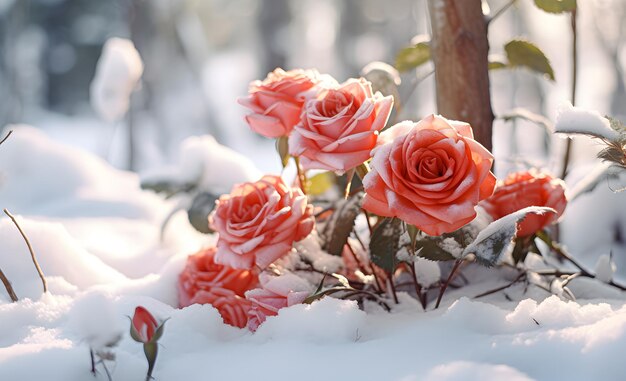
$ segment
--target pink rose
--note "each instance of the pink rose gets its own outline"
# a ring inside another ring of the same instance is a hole
[[[304,108],[300,123],[294,129],[289,139],[289,150],[291,155],[300,156],[302,165],[306,169],[321,169],[342,172],[357,166],[370,158],[370,152],[376,145],[378,134],[385,126],[391,112],[393,101],[393,96],[384,97],[379,92],[373,94],[370,82],[364,79],[351,79],[336,88],[321,91],[316,98],[308,100]]]
[[[492,194],[495,184],[495,177],[490,171],[493,161],[492,154],[474,139],[470,124],[448,120],[440,116],[430,115],[417,123],[406,121],[393,126],[380,135],[380,146],[373,151],[372,170],[365,177],[363,181],[366,193],[363,203],[363,208],[377,215],[389,217],[397,217],[431,235],[439,235],[456,230],[473,220],[476,216],[475,207],[479,202]]]
[[[159,325],[154,317],[148,310],[141,306],[137,306],[131,321],[131,332],[135,340],[142,343],[151,343],[159,326]]]
[[[293,274],[287,274],[276,277],[262,273],[260,276],[261,288],[254,289],[246,292],[245,296],[252,303],[248,313],[248,328],[252,331],[256,331],[259,326],[265,321],[268,316],[273,316],[277,315],[279,309],[302,303],[311,293],[311,287],[307,282]]]
[[[250,304],[244,297],[245,292],[258,285],[258,276],[255,271],[234,269],[220,264],[215,263],[216,247],[211,247],[188,257],[186,265],[178,279],[178,288],[179,306],[184,307],[194,304],[210,304],[218,310],[226,324],[242,328],[247,325],[247,314]]]
[[[262,81],[255,81],[250,84],[249,97],[237,99],[240,104],[250,109],[253,112],[245,117],[246,121],[254,131],[264,136],[272,138],[289,135],[293,128],[300,120],[300,114],[308,92],[316,93],[314,88],[321,80],[316,70],[295,70],[287,71],[277,68]]]
[[[546,213],[542,215],[534,214],[528,214],[519,225],[517,236],[522,237],[529,236],[549,225],[557,220],[565,210],[567,202],[565,195],[565,185],[563,181],[548,174],[532,171],[512,173],[503,182],[499,182],[493,195],[480,204],[493,219],[498,219],[507,215],[529,206],[545,206],[555,209],[558,214]]]
[[[250,268],[255,265],[263,269],[278,259],[288,254],[292,248],[293,242],[303,240],[314,228],[313,206],[308,204],[307,199],[300,189],[287,186],[279,176],[267,175],[255,183],[244,183],[235,186],[230,194],[221,196],[209,218],[210,225],[219,235],[217,246],[216,262],[236,268]]]

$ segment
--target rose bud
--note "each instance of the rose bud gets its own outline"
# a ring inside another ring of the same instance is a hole
[[[131,320],[130,334],[133,339],[138,342],[143,343],[144,353],[148,362],[148,369],[146,379],[147,381],[151,379],[158,352],[158,344],[157,342],[163,334],[164,324],[165,322],[158,323],[151,313],[141,306],[135,308],[135,312]]]
[[[493,161],[493,155],[473,138],[472,127],[467,123],[448,120],[440,116],[431,115],[416,123],[407,121],[394,125],[382,133],[379,139],[379,146],[374,149],[371,170],[364,178],[363,182],[366,194],[363,201],[363,208],[379,216],[397,217],[430,235],[439,235],[457,230],[474,219],[476,215],[475,207],[479,202],[492,194],[495,184],[495,177],[490,171]]]

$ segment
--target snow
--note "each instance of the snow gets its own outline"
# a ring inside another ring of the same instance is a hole
[[[578,107],[574,107],[570,104],[566,104],[559,107],[555,128],[555,132],[570,135],[584,134],[599,138],[603,138],[613,142],[619,138],[619,133],[611,128],[609,120],[601,116],[598,112],[586,110]]]
[[[440,309],[424,311],[415,299],[400,291],[400,302],[389,314],[374,303],[366,303],[363,311],[356,302],[326,298],[308,305],[298,305],[280,310],[254,333],[224,325],[218,312],[213,307],[196,305],[176,310],[176,281],[188,255],[215,239],[195,233],[182,213],[175,215],[163,240],[159,240],[160,223],[173,204],[139,188],[138,176],[116,170],[85,152],[54,142],[34,128],[21,126],[0,149],[0,206],[10,208],[30,238],[51,290],[44,294],[22,238],[8,218],[0,218],[0,267],[10,279],[20,300],[11,304],[3,288],[0,292],[0,380],[107,380],[100,363],[95,377],[90,374],[89,348],[108,344],[121,334],[120,342],[110,349],[116,360],[104,362],[116,381],[145,379],[146,365],[141,345],[133,341],[128,334],[129,318],[137,304],[145,307],[160,320],[167,319],[154,374],[156,380],[242,380],[246,379],[301,380],[340,379],[351,380],[510,380],[595,379],[601,369],[603,379],[622,379],[626,366],[618,356],[626,350],[626,305],[623,294],[597,281],[576,279],[568,284],[579,299],[575,302],[553,296],[537,287],[520,284],[510,289],[511,302],[498,293],[478,300],[470,297],[507,281],[494,271],[481,282],[447,292]],[[338,266],[337,257],[314,255],[320,249],[314,239],[306,239],[296,247],[328,269]],[[440,264],[423,260],[416,260],[417,277],[425,284],[434,281]],[[228,166],[211,165],[214,177],[223,180],[231,173]],[[364,221],[358,220],[357,229],[364,229]]]
[[[117,38],[110,38],[104,45],[103,50],[96,67],[96,72],[90,88],[90,100],[93,108],[105,121],[113,122],[122,119],[130,107],[130,96],[137,85],[143,73],[143,62],[132,41],[127,39]]]

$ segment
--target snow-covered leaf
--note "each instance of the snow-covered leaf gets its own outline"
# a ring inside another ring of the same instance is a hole
[[[398,71],[403,72],[413,69],[427,62],[431,59],[430,46],[427,37],[417,36],[412,40],[416,41],[412,45],[404,48],[399,51],[396,57],[395,66]]]
[[[610,170],[614,167],[610,163],[604,162],[597,165],[572,187],[571,187],[567,193],[567,198],[570,202],[583,194],[593,191],[600,183],[608,181],[608,179],[617,178],[619,173]]]
[[[570,104],[565,104],[559,108],[555,128],[555,132],[570,135],[582,134],[611,141],[617,141],[620,136],[619,132],[612,128],[611,123],[608,119],[602,116],[597,112],[575,107]]]
[[[510,121],[516,119],[521,119],[529,121],[538,125],[546,129],[550,133],[554,131],[554,126],[552,122],[548,119],[542,115],[534,113],[524,108],[515,108],[500,116],[504,121]]]
[[[215,207],[215,202],[219,197],[208,192],[202,192],[195,196],[188,210],[188,218],[190,223],[199,232],[206,234],[212,233],[212,231],[209,227],[208,222],[208,217]]]
[[[569,12],[575,10],[577,5],[575,0],[534,0],[535,5],[539,8],[546,12],[551,13],[556,13],[556,14],[565,12]]]
[[[553,69],[548,59],[542,51],[534,44],[528,41],[519,39],[513,39],[504,46],[510,67],[525,67],[538,73],[546,75],[550,79],[554,81],[555,79]]]
[[[371,237],[369,246],[370,250],[370,255],[373,263],[388,272],[393,272],[399,262],[396,256],[399,248],[399,241],[403,231],[403,225],[402,221],[396,218],[386,218],[378,224]]]
[[[614,275],[617,268],[615,263],[612,259],[612,256],[604,254],[599,257],[596,263],[595,270],[595,278],[605,283],[608,283],[612,281]]]
[[[400,95],[398,86],[401,84],[401,78],[399,72],[392,66],[386,63],[378,61],[374,61],[366,65],[361,71],[361,76],[371,82],[373,91],[377,91],[386,96],[393,96],[396,107],[400,104]]]
[[[363,196],[363,192],[359,192],[345,200],[341,201],[330,219],[326,225],[322,234],[325,240],[323,248],[330,254],[340,256],[345,245],[352,231],[356,219],[360,211],[360,207]]]
[[[488,267],[495,265],[515,237],[517,230],[517,225],[528,213],[542,214],[547,212],[556,213],[554,209],[546,207],[531,206],[505,216],[489,224],[485,229],[481,231],[473,242],[464,249],[463,256],[474,254],[478,262]]]

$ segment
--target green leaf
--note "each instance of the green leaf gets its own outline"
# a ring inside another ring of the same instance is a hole
[[[415,250],[418,256],[432,261],[447,261],[456,259],[453,255],[439,246],[440,240],[430,239],[423,239],[416,242],[415,246]]]
[[[325,241],[323,248],[330,254],[340,256],[346,243],[353,229],[355,221],[361,209],[361,201],[363,197],[363,192],[359,192],[345,200],[341,200],[332,216],[325,227],[323,234]]]
[[[488,68],[489,70],[493,70],[504,69],[508,67],[509,66],[505,63],[500,61],[490,61],[488,64]]]
[[[576,9],[577,5],[575,0],[534,0],[535,5],[539,8],[546,12],[550,13],[554,13],[556,14],[566,12],[570,12]]]
[[[395,269],[399,262],[396,256],[399,248],[399,241],[403,231],[403,224],[401,220],[396,218],[386,218],[378,224],[371,237],[369,247],[372,262],[383,269],[388,273],[392,273]]]
[[[208,222],[208,217],[215,207],[215,202],[219,197],[207,192],[203,192],[195,196],[188,210],[188,219],[192,226],[198,231],[204,234],[208,234],[213,232],[210,228]]]
[[[404,48],[399,51],[396,56],[395,66],[398,71],[403,72],[413,69],[426,63],[431,59],[430,46],[428,41],[423,41]]]
[[[275,143],[276,145],[276,149],[279,155],[283,168],[285,168],[287,165],[290,159],[288,143],[288,137],[286,136],[282,136],[278,138],[277,138]]]
[[[318,196],[328,191],[331,187],[335,185],[336,180],[335,176],[333,172],[323,172],[313,176],[308,179],[308,194],[312,196]]]
[[[504,48],[509,62],[509,66],[514,67],[525,67],[538,73],[543,74],[553,81],[555,80],[553,69],[548,59],[542,51],[534,44],[528,41],[517,39],[507,43]]]

